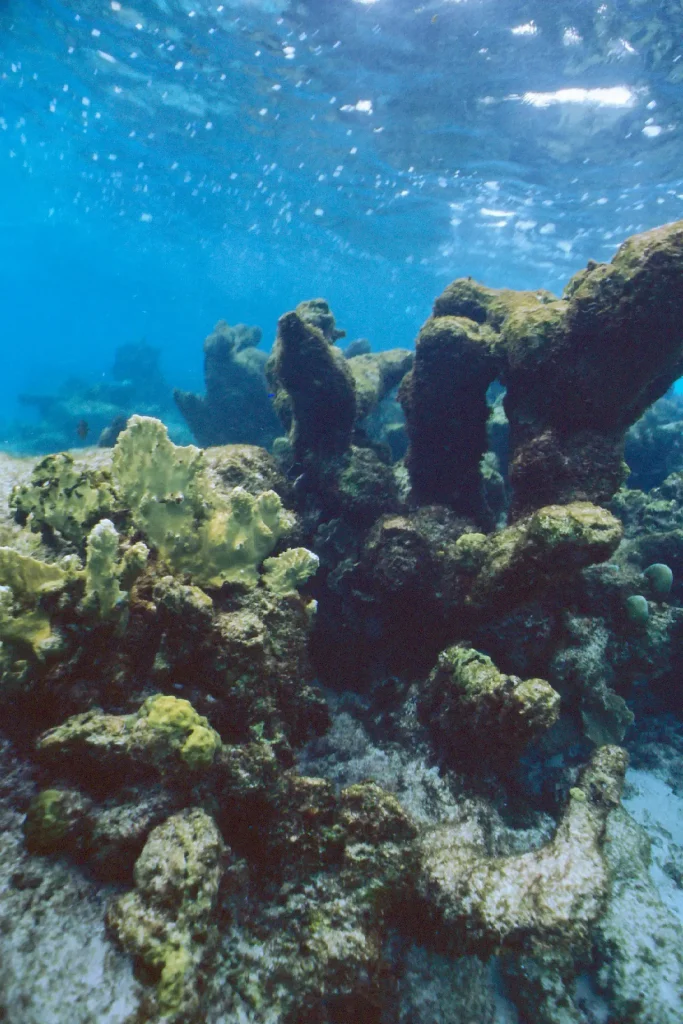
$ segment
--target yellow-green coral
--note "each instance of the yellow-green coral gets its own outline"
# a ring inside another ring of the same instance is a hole
[[[91,526],[99,520],[111,514],[115,504],[108,473],[103,470],[80,469],[68,453],[47,456],[34,469],[30,481],[14,488],[10,498],[10,506],[15,513],[28,519],[29,524],[34,530],[48,527],[74,543],[80,545]]]
[[[97,608],[101,616],[106,618],[126,600],[127,591],[144,567],[149,553],[146,545],[140,542],[128,549],[122,560],[119,554],[120,538],[112,522],[105,518],[93,528],[88,536],[85,573],[86,585],[86,604]],[[125,591],[120,585],[122,579],[125,583]]]
[[[17,599],[32,601],[41,593],[60,588],[67,579],[67,572],[58,565],[45,563],[31,557],[22,554],[10,547],[0,547],[0,585],[9,587]]]
[[[264,582],[273,592],[281,596],[296,592],[297,588],[305,583],[318,569],[320,560],[317,555],[305,548],[301,547],[288,549],[276,557],[266,559],[264,563]]]
[[[112,471],[115,486],[135,525],[163,559],[176,571],[188,572],[196,584],[219,587],[223,582],[239,582],[252,586],[258,582],[258,566],[293,524],[293,518],[283,507],[278,494],[268,490],[256,497],[237,486],[226,500],[213,488],[205,470],[202,452],[193,446],[179,447],[172,443],[160,421],[148,417],[134,416],[118,440],[114,452]]]
[[[163,736],[170,747],[177,749],[182,759],[192,769],[206,768],[212,763],[215,755],[221,744],[219,735],[210,726],[206,718],[199,715],[187,700],[170,696],[156,695],[147,699],[141,707],[132,728],[133,734],[146,727],[159,736]]]
[[[40,656],[47,648],[51,639],[50,616],[39,605],[40,595],[62,588],[69,574],[59,566],[42,562],[4,546],[0,551],[0,640],[23,649],[30,649],[34,655]]]

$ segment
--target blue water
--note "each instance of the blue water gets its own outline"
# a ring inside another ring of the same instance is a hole
[[[467,273],[494,286],[560,288],[588,258],[608,259],[627,235],[683,215],[683,13],[679,3],[581,0],[308,0],[140,0],[130,7],[124,0],[0,0],[0,206],[3,339],[0,421],[30,415],[16,400],[20,391],[52,392],[73,373],[94,381],[107,376],[117,344],[144,338],[161,349],[164,370],[171,385],[201,389],[201,342],[218,318],[260,324],[269,346],[278,316],[305,297],[325,295],[349,337],[367,336],[376,348],[410,344],[435,295],[450,278]]]

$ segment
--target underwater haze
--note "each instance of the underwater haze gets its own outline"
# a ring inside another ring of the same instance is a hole
[[[28,415],[16,402],[18,392],[50,391],[72,374],[93,378],[109,371],[117,344],[142,339],[162,349],[164,370],[174,386],[188,387],[201,381],[200,342],[219,318],[261,325],[270,344],[278,316],[304,298],[324,294],[350,337],[367,336],[375,349],[410,344],[434,297],[447,280],[466,273],[492,286],[560,289],[588,258],[608,259],[626,236],[678,217],[683,210],[681,107],[683,68],[681,13],[678,3],[490,0],[251,0],[214,3],[167,0],[58,2],[4,0],[0,6],[2,97],[0,148],[3,302],[7,347],[1,391],[5,416]]]

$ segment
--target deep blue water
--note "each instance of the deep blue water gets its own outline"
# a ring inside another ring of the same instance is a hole
[[[410,344],[438,291],[453,277],[468,273],[494,286],[560,288],[588,258],[608,259],[627,235],[683,215],[683,10],[678,0],[565,0],[291,0],[139,0],[132,7],[122,0],[0,0],[0,204],[3,353],[0,420],[28,414],[15,401],[20,391],[53,391],[73,373],[95,380],[108,372],[117,344],[142,338],[162,349],[165,374],[173,386],[201,387],[201,342],[218,318],[259,324],[269,345],[278,315],[306,297],[324,295],[350,337],[366,335],[377,348]]]

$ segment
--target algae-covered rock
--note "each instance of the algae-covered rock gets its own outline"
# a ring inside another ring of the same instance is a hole
[[[174,399],[197,441],[202,447],[239,443],[269,446],[278,432],[278,422],[268,395],[268,388],[264,372],[266,354],[257,348],[261,340],[261,330],[240,324],[233,327],[220,320],[204,343],[204,373],[206,394],[202,396],[178,389],[174,389]]]
[[[606,560],[615,551],[622,537],[622,527],[618,520],[606,510],[586,502],[575,502],[565,506],[557,505],[545,507],[522,520],[491,535],[480,549],[483,558],[469,597],[470,603],[477,608],[501,602],[520,602],[540,587],[557,586],[559,581],[589,565]]]
[[[213,820],[201,809],[192,809],[173,816],[152,831],[135,866],[135,890],[113,901],[107,912],[108,925],[122,947],[141,961],[156,981],[156,988],[148,1009],[153,1019],[179,1023],[199,1020],[200,1000],[198,985],[201,970],[211,952],[216,937],[214,912],[224,865],[225,846]]]
[[[361,421],[371,414],[385,397],[400,384],[403,378],[413,365],[414,353],[406,349],[393,349],[381,352],[356,355],[350,357],[345,353],[354,380],[357,408],[357,420]]]
[[[346,332],[337,328],[335,318],[326,300],[319,298],[306,300],[297,305],[295,312],[302,320],[319,330],[327,341],[332,344],[346,336]]]
[[[456,826],[437,826],[421,840],[422,862],[418,891],[432,923],[445,942],[456,952],[473,951],[485,956],[504,949],[523,950],[530,939],[546,948],[578,951],[589,946],[592,929],[603,912],[609,892],[609,873],[604,851],[606,816],[619,803],[627,757],[622,748],[605,746],[596,751],[571,794],[569,804],[551,842],[537,850],[511,857],[487,857],[483,839],[471,826],[464,831]]]
[[[431,674],[419,701],[420,712],[436,735],[440,745],[448,755],[473,758],[478,762],[494,760],[508,764],[510,756],[518,755],[531,740],[555,724],[559,716],[560,696],[544,679],[523,680],[500,672],[489,657],[464,645],[450,647],[441,653],[436,667]]]
[[[480,470],[481,460],[487,448],[486,426],[489,413],[485,391],[498,374],[498,362],[494,349],[495,335],[490,329],[463,317],[436,315],[425,323],[417,339],[414,367],[403,380],[399,396],[406,418],[410,443],[406,460],[414,497],[421,504],[443,503],[460,513],[487,522]]]
[[[44,789],[34,798],[29,805],[24,823],[24,834],[27,848],[31,853],[48,854],[69,851],[78,853],[84,839],[84,822],[90,807],[90,801],[77,791],[62,789]]]
[[[407,459],[417,500],[443,500],[464,511],[456,473],[460,466],[471,484],[463,493],[478,493],[477,458],[486,448],[482,433],[487,384],[498,376],[506,389],[504,407],[510,426],[512,504],[510,514],[513,520],[545,505],[579,501],[608,502],[629,473],[623,459],[625,434],[654,400],[662,396],[683,371],[683,338],[679,327],[683,310],[683,221],[632,236],[622,245],[609,265],[592,262],[570,281],[561,300],[545,292],[495,291],[466,278],[452,283],[435,303],[434,314],[418,337],[415,368],[403,394],[411,445]],[[461,369],[459,351],[468,352]]]
[[[332,347],[322,332],[307,318],[302,318],[296,311],[282,316],[278,323],[278,334],[274,350],[274,369],[278,380],[288,397],[293,417],[290,436],[295,458],[303,462],[319,463],[342,455],[349,446],[356,414],[355,388],[349,365],[340,352]]]
[[[198,714],[187,700],[159,694],[148,698],[134,715],[115,715],[92,711],[75,716],[41,736],[37,743],[37,752],[43,762],[60,768],[68,774],[86,779],[92,773],[100,779],[110,773],[115,773],[112,779],[134,777],[153,770],[165,777],[185,778],[210,767],[222,743],[219,736],[204,717]]]

